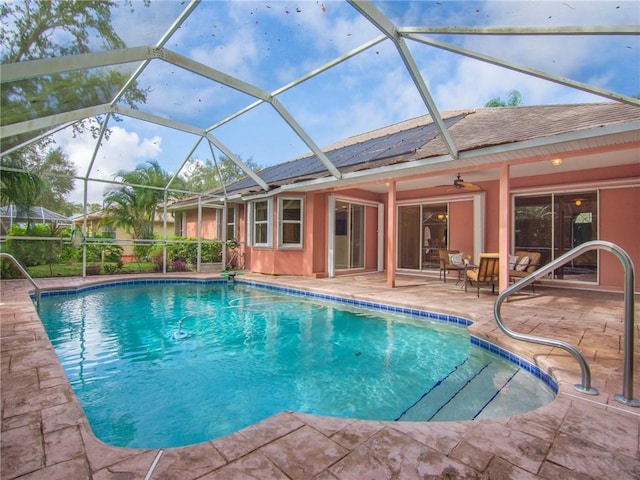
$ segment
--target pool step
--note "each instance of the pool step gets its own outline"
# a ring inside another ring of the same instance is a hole
[[[517,370],[515,366],[512,371],[506,373],[504,363],[489,361],[479,361],[472,358],[465,363],[429,392],[403,414],[398,420],[403,421],[445,421],[468,420],[483,412],[487,405],[497,399],[501,390]]]
[[[554,392],[549,388],[541,386],[540,380],[528,373],[523,369],[519,369],[504,388],[500,392],[477,416],[476,419],[490,418],[494,418],[513,415],[530,411],[553,400],[555,396]]]

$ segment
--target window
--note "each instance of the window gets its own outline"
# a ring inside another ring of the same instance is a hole
[[[175,235],[181,237],[185,236],[186,225],[187,221],[187,212],[179,212],[174,216],[176,217],[175,226]]]
[[[302,247],[302,231],[303,209],[303,200],[299,198],[279,198],[279,247]]]
[[[271,247],[271,223],[269,220],[272,216],[272,199],[267,199],[265,200],[257,200],[250,203],[250,237],[252,246],[263,247]]]
[[[236,206],[227,206],[226,240],[237,240],[236,227]]]
[[[105,225],[101,227],[101,237],[115,239],[116,237],[116,231],[111,229],[111,227]]]

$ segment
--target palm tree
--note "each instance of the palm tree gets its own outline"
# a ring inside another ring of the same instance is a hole
[[[38,175],[24,170],[20,158],[9,154],[1,160],[0,191],[0,205],[6,205],[13,204],[19,208],[28,209],[36,205],[38,199],[45,190],[45,183]]]
[[[485,107],[513,107],[521,105],[522,101],[520,92],[516,90],[512,90],[508,93],[507,100],[503,100],[499,97],[495,97],[488,101],[485,105]]]
[[[111,227],[123,227],[135,240],[150,240],[154,237],[153,233],[155,216],[164,200],[164,190],[173,176],[164,171],[156,161],[149,161],[132,171],[119,171],[116,175],[125,185],[109,191],[104,195],[104,214],[102,223]],[[145,258],[152,245],[144,242],[139,242],[134,248],[134,252],[139,259]]]

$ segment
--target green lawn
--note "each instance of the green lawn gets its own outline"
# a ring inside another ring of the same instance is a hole
[[[116,263],[105,262],[103,265],[99,263],[87,264],[87,274],[96,274],[105,275],[109,273],[119,274],[122,273],[149,273],[154,272],[154,264],[151,262],[137,262],[125,263],[119,271]],[[63,276],[82,276],[82,263],[76,264],[67,264],[41,265],[26,268],[27,272],[34,278],[58,277]],[[99,273],[93,273],[91,267],[99,269]]]

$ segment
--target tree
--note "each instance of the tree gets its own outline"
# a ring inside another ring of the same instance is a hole
[[[25,0],[21,2],[3,2],[0,6],[0,40],[4,46],[1,59],[3,64],[38,59],[86,53],[96,48],[111,49],[124,48],[125,44],[111,26],[111,9],[127,4],[123,2],[107,1],[91,2],[85,1]],[[130,76],[126,73],[114,70],[95,69],[91,70],[66,72],[2,84],[1,97],[4,124],[36,118],[110,101]],[[133,85],[125,94],[124,100],[134,109],[135,103],[146,101],[146,92]],[[2,139],[3,150],[29,139],[23,137]],[[74,127],[82,131],[84,125],[80,122]]]
[[[217,164],[220,169],[220,173],[211,159],[206,159],[204,162],[200,160],[192,159],[190,172],[185,175],[185,184],[187,190],[195,192],[207,192],[221,188],[220,177],[226,185],[245,177],[246,173],[229,158],[225,155],[221,155],[217,160]],[[243,161],[254,173],[263,168],[251,159]]]
[[[499,97],[495,97],[489,100],[485,105],[485,107],[512,107],[521,105],[521,95],[519,91],[515,90],[511,90],[508,94],[506,100],[503,100]]]
[[[80,214],[84,213],[84,208],[82,203],[68,203],[71,210],[70,215],[75,214]],[[102,204],[98,203],[88,203],[87,206],[87,213],[97,212],[102,210]]]
[[[101,1],[24,0],[17,2],[0,2],[0,26],[1,60],[3,64],[89,52],[96,42],[102,42],[102,48],[113,49],[126,46],[111,26],[111,9],[125,5],[125,2]],[[111,101],[116,93],[128,79],[128,73],[114,70],[95,69],[90,71],[74,71],[5,83],[0,88],[1,123],[5,125]],[[39,176],[49,169],[63,169],[58,173],[71,173],[73,168],[59,151],[49,149],[51,139],[43,139],[2,159],[2,201],[26,207],[35,205],[42,194],[44,201],[54,201],[51,206],[67,212],[72,208],[63,198],[72,188],[72,179],[63,180],[61,176],[43,178]],[[39,132],[31,133],[0,139],[0,148],[3,152],[36,136]],[[146,91],[140,89],[134,84],[125,94],[124,100],[134,109],[137,102],[146,102]],[[86,129],[83,121],[73,125],[77,132]],[[45,154],[44,158],[34,162],[34,154]],[[33,171],[29,170],[34,164],[43,167]]]
[[[36,174],[22,171],[22,162],[19,156],[15,152],[2,157],[0,164],[2,168],[0,178],[0,204],[5,205],[13,204],[21,208],[28,209],[36,205],[37,200],[45,189],[45,185],[42,179]]]
[[[73,211],[73,206],[64,198],[73,190],[74,184],[74,178],[76,174],[76,167],[68,158],[60,148],[50,148],[45,152],[35,151],[27,155],[23,155],[23,160],[26,161],[26,170],[30,171],[39,176],[44,182],[46,187],[39,197],[37,201],[40,205],[45,205],[50,209],[63,214],[70,215]]]
[[[60,148],[47,148],[43,150],[40,144],[33,144],[26,147],[19,153],[14,152],[2,158],[2,204],[12,203],[23,208],[28,208],[38,205],[44,205],[48,208],[62,214],[69,215],[74,211],[73,205],[66,201],[65,196],[73,190],[76,168]]]
[[[111,227],[122,227],[131,235],[134,240],[153,240],[154,221],[160,205],[164,202],[164,190],[173,176],[164,171],[156,161],[149,161],[132,171],[119,171],[116,175],[125,185],[107,191],[104,196],[104,215],[102,223]],[[134,249],[138,258],[144,258],[152,245],[140,242]],[[177,179],[172,186],[176,188],[183,187],[181,180]]]
[[[245,177],[247,174],[229,158],[223,155],[220,159],[219,163],[222,179],[225,185],[233,182]],[[251,158],[249,158],[243,163],[253,171],[256,172],[263,168]]]

